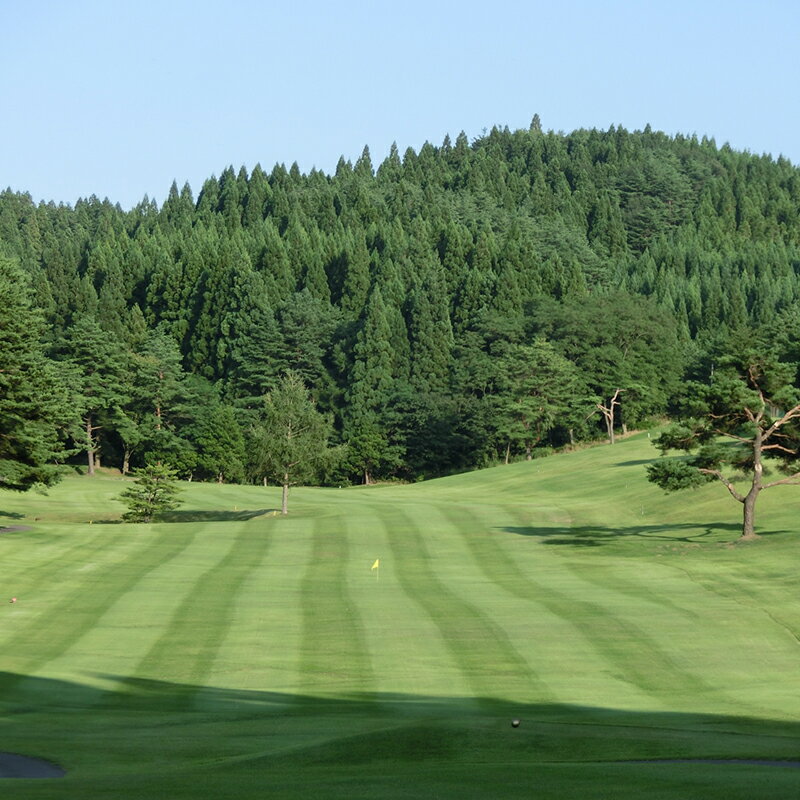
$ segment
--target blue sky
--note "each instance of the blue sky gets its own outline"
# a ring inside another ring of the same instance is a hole
[[[277,161],[332,172],[340,155],[355,160],[367,143],[377,165],[395,140],[402,150],[464,131],[472,139],[494,124],[525,128],[537,112],[545,129],[608,128],[611,124],[711,136],[738,149],[784,156],[800,165],[800,68],[800,4],[795,0],[764,0],[760,3],[710,0],[614,0],[454,2],[249,2],[69,0],[28,3],[0,0],[0,186],[30,192],[35,199],[71,203],[92,193],[131,208],[147,194],[161,203],[174,179],[198,192],[204,179],[230,165],[270,169]]]

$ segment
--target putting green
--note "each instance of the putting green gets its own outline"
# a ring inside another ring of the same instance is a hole
[[[153,525],[116,525],[122,507],[114,499],[125,485],[119,477],[69,478],[45,495],[0,493],[0,523],[19,529],[0,534],[0,653],[0,750],[40,757],[68,771],[59,781],[16,781],[13,794],[18,798],[235,797],[540,797],[756,798],[800,796],[800,710],[800,598],[794,566],[800,553],[800,489],[782,486],[763,494],[758,512],[759,542],[737,546],[740,507],[718,486],[668,497],[646,482],[643,464],[655,455],[644,434],[616,444],[414,485],[293,490],[288,519],[273,515],[281,492],[274,488],[186,484],[183,509]]]

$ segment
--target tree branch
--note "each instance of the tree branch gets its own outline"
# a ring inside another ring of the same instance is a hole
[[[740,442],[745,443],[751,443],[752,439],[750,438],[742,437],[729,432],[723,431],[725,430],[714,429],[714,433],[717,435],[733,439]]]
[[[770,488],[777,485],[800,484],[800,471],[794,474],[783,479],[771,482],[762,486],[761,488],[764,489]]]
[[[724,484],[732,496],[741,503],[744,503],[745,499],[735,488],[730,480],[723,476],[720,471],[706,468],[697,468],[700,473],[714,476]]]
[[[795,449],[791,449],[777,443],[767,445],[762,445],[762,450],[768,450],[777,449],[792,455],[795,455],[797,451]]]
[[[798,404],[783,415],[780,419],[775,421],[763,434],[763,440],[767,440],[771,436],[782,426],[793,419],[800,418],[800,404]]]

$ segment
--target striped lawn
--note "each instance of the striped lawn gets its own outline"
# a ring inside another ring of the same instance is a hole
[[[185,484],[185,506],[168,521],[150,525],[115,525],[122,507],[114,499],[125,484],[117,477],[69,478],[45,495],[0,493],[0,523],[32,528],[0,536],[0,750],[38,755],[62,764],[69,772],[62,781],[14,781],[15,798],[104,797],[435,797],[800,797],[800,770],[755,764],[641,763],[645,759],[800,760],[800,598],[796,569],[800,546],[800,491],[787,486],[763,494],[759,510],[760,542],[734,547],[741,508],[715,485],[687,495],[665,496],[646,482],[643,464],[654,455],[644,434],[616,444],[421,484],[292,491],[289,518],[274,516],[280,491],[272,488]]]

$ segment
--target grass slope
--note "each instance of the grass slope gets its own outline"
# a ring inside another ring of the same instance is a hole
[[[800,769],[755,763],[707,763],[697,760],[800,761],[800,603],[794,566],[800,553],[800,492],[785,486],[763,494],[759,511],[760,542],[736,547],[740,508],[716,485],[685,495],[665,496],[646,482],[643,464],[654,455],[645,435],[608,446],[416,485],[293,491],[289,518],[274,517],[279,489],[186,484],[185,505],[165,523],[118,526],[120,478],[69,478],[45,496],[0,493],[0,523],[32,528],[0,535],[0,750],[41,756],[68,769],[64,779],[13,782],[16,798],[378,797],[785,798],[800,796]]]

